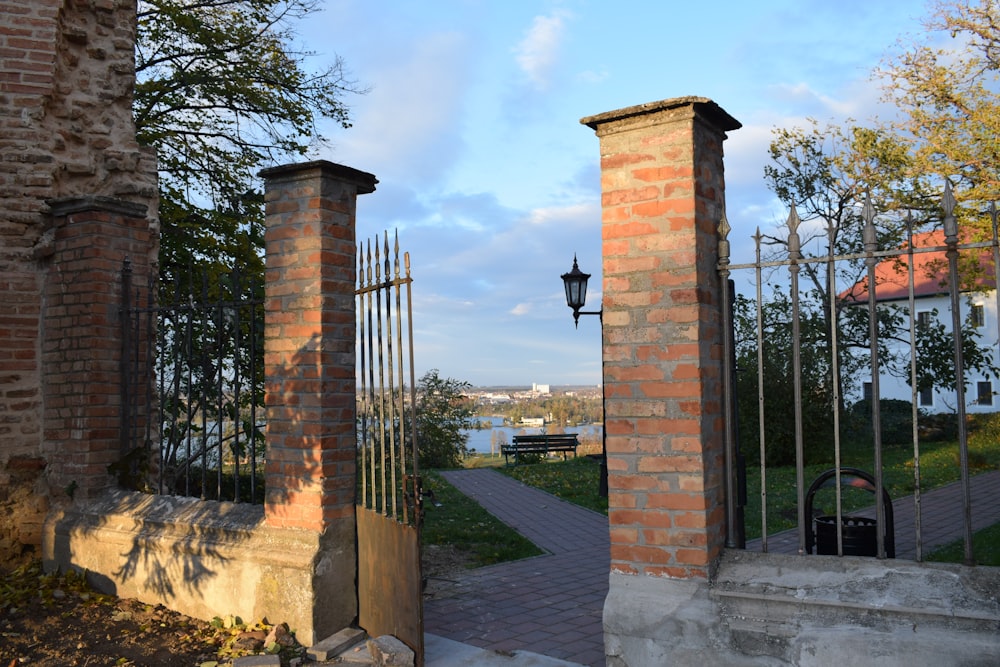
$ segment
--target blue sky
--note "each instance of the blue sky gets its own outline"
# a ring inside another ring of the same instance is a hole
[[[371,92],[349,98],[353,128],[321,127],[330,143],[313,155],[376,174],[377,192],[359,198],[358,240],[398,230],[401,246],[411,254],[414,298],[415,363],[418,376],[429,370],[477,385],[600,384],[601,343],[598,318],[582,317],[575,331],[559,276],[570,269],[575,252],[582,270],[592,273],[587,310],[599,309],[601,278],[599,148],[594,132],[578,122],[582,117],[656,100],[691,95],[710,97],[744,125],[726,141],[727,214],[733,227],[734,262],[751,259],[739,254],[757,226],[768,230],[787,216],[762,183],[766,152],[773,128],[801,125],[807,117],[836,122],[885,115],[871,71],[900,39],[919,32],[926,7],[922,0],[773,0],[712,2],[559,0],[326,0],[321,11],[299,27],[299,40],[318,57],[342,56],[353,76]]]

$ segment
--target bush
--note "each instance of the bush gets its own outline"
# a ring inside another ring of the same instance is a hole
[[[895,399],[881,399],[879,402],[882,445],[896,445],[912,443],[912,402]],[[867,399],[862,399],[848,408],[845,415],[845,433],[849,438],[862,441],[871,441],[873,432],[872,423],[872,402]]]

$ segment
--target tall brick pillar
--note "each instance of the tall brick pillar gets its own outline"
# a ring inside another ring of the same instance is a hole
[[[265,515],[268,526],[309,531],[321,536],[315,567],[314,635],[318,640],[350,624],[356,615],[355,475],[356,431],[355,349],[356,341],[355,292],[356,278],[355,217],[357,195],[373,192],[377,181],[373,175],[340,165],[321,161],[273,168],[260,172],[266,183],[266,213],[265,396],[267,416],[267,442]]]
[[[375,191],[375,176],[325,161],[265,169],[267,210],[265,336],[265,397],[267,414],[266,513],[270,525],[323,531],[333,522],[354,517],[356,429],[355,353],[356,339],[355,296],[356,272],[355,215],[357,195]]]
[[[48,462],[51,485],[77,499],[92,499],[116,483],[107,468],[124,454],[120,437],[122,333],[120,309],[122,303],[121,275],[124,259],[129,258],[136,284],[145,285],[153,268],[151,262],[156,243],[147,217],[147,205],[108,197],[68,197],[50,201],[50,241],[38,251],[47,266],[43,293],[41,354],[44,431],[43,453]]]
[[[631,654],[632,648],[650,646],[665,625],[657,627],[643,596],[652,593],[655,607],[679,595],[688,614],[691,593],[709,579],[724,543],[723,408],[721,398],[721,307],[717,263],[717,226],[724,203],[723,144],[727,132],[741,125],[708,98],[686,97],[636,106],[585,118],[581,122],[595,130],[600,141],[602,197],[603,279],[603,341],[611,542],[611,588],[605,610],[606,650],[624,664],[661,664],[662,654]],[[674,627],[667,631],[676,645],[683,645],[683,629]]]

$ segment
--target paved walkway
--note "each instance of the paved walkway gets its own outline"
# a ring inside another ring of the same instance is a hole
[[[605,516],[570,504],[488,468],[443,472],[450,483],[546,551],[548,555],[455,573],[450,580],[430,581],[425,607],[425,632],[470,645],[502,652],[529,651],[583,665],[604,665],[602,606],[608,590],[609,556],[608,520]],[[921,517],[924,555],[962,536],[961,485],[953,484],[921,494]],[[974,476],[971,480],[974,531],[1000,522],[1000,470]],[[910,498],[894,499],[897,558],[915,558],[914,501]],[[796,530],[769,536],[768,550],[777,553],[796,553],[798,545]],[[748,542],[748,550],[761,550],[760,540]]]
[[[429,581],[430,596],[425,601],[425,631],[459,642],[499,651],[526,650],[584,665],[605,665],[602,612],[608,586],[610,564],[608,517],[572,504],[487,468],[442,472],[451,484],[550,554],[458,573],[449,581]]]

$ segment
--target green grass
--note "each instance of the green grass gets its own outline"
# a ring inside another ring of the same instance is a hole
[[[977,565],[992,566],[1000,566],[1000,524],[996,524],[973,534],[973,557]],[[958,563],[964,562],[964,540],[960,539],[936,550],[927,556],[925,560],[935,562]]]
[[[587,457],[577,457],[563,461],[555,461],[498,468],[498,471],[529,485],[548,492],[562,499],[604,514],[608,514],[608,498],[599,496],[599,487],[600,465],[594,460]]]
[[[501,456],[492,456],[488,454],[473,454],[466,457],[463,461],[463,468],[469,468],[500,467],[504,465],[504,458]]]
[[[502,555],[503,544],[517,538],[534,547],[431,472],[429,478],[440,502],[442,493],[455,493],[458,497],[445,504],[472,503],[483,515],[446,514],[439,508],[428,508],[424,532],[425,540],[433,544],[452,543],[471,550],[484,549],[483,564],[535,555],[517,548],[511,555]],[[480,457],[469,467],[496,466],[498,471],[522,482],[584,507],[607,514],[609,502],[598,493],[600,467],[594,460],[586,457],[507,467],[498,464],[502,459]],[[796,476],[793,465],[767,469],[768,530],[769,534],[796,527]],[[960,479],[958,442],[921,442],[921,487],[924,492]],[[970,474],[1000,469],[1000,416],[994,415],[973,419],[969,437]],[[915,487],[912,447],[907,446],[886,447],[883,453],[884,483],[892,500],[912,495]],[[759,537],[761,529],[760,468],[751,459],[748,463],[748,505],[746,509],[747,539]],[[977,562],[986,565],[1000,565],[1000,526],[976,533],[974,544]],[[841,463],[871,472],[874,468],[871,447],[849,443],[844,446]],[[843,493],[843,510],[848,511],[871,506],[875,498],[870,492],[845,489]],[[806,487],[833,464],[823,463],[806,466],[804,476]],[[946,550],[927,559],[962,562],[962,546],[959,542],[955,556]],[[832,488],[817,494],[817,508],[829,508],[833,492]],[[494,537],[493,530],[505,530],[515,537]],[[427,524],[434,524],[438,533],[429,535]],[[492,519],[496,528],[485,528],[486,522]]]
[[[769,535],[796,526],[796,479],[794,466],[767,468],[767,528]],[[921,490],[927,491],[960,479],[958,442],[925,442],[921,444],[920,468]],[[993,415],[973,420],[969,436],[969,460],[970,474],[1000,469],[1000,416]],[[912,495],[915,489],[913,452],[911,445],[886,447],[883,451],[883,482],[892,500]],[[748,539],[759,537],[761,532],[760,468],[753,459],[748,458],[747,483],[748,498],[745,523]],[[871,474],[875,469],[871,446],[847,443],[843,448],[841,465],[861,468]],[[874,495],[868,492],[844,491],[843,510],[848,511],[874,505]],[[806,466],[804,472],[805,491],[815,478],[833,465],[825,462]],[[832,507],[833,488],[817,494],[817,506]]]
[[[460,492],[434,471],[424,471],[424,488],[433,491],[434,499],[440,506],[426,501],[422,537],[425,544],[438,545],[450,545],[470,555],[475,567],[540,555],[544,553],[538,547],[489,513],[477,503]]]

